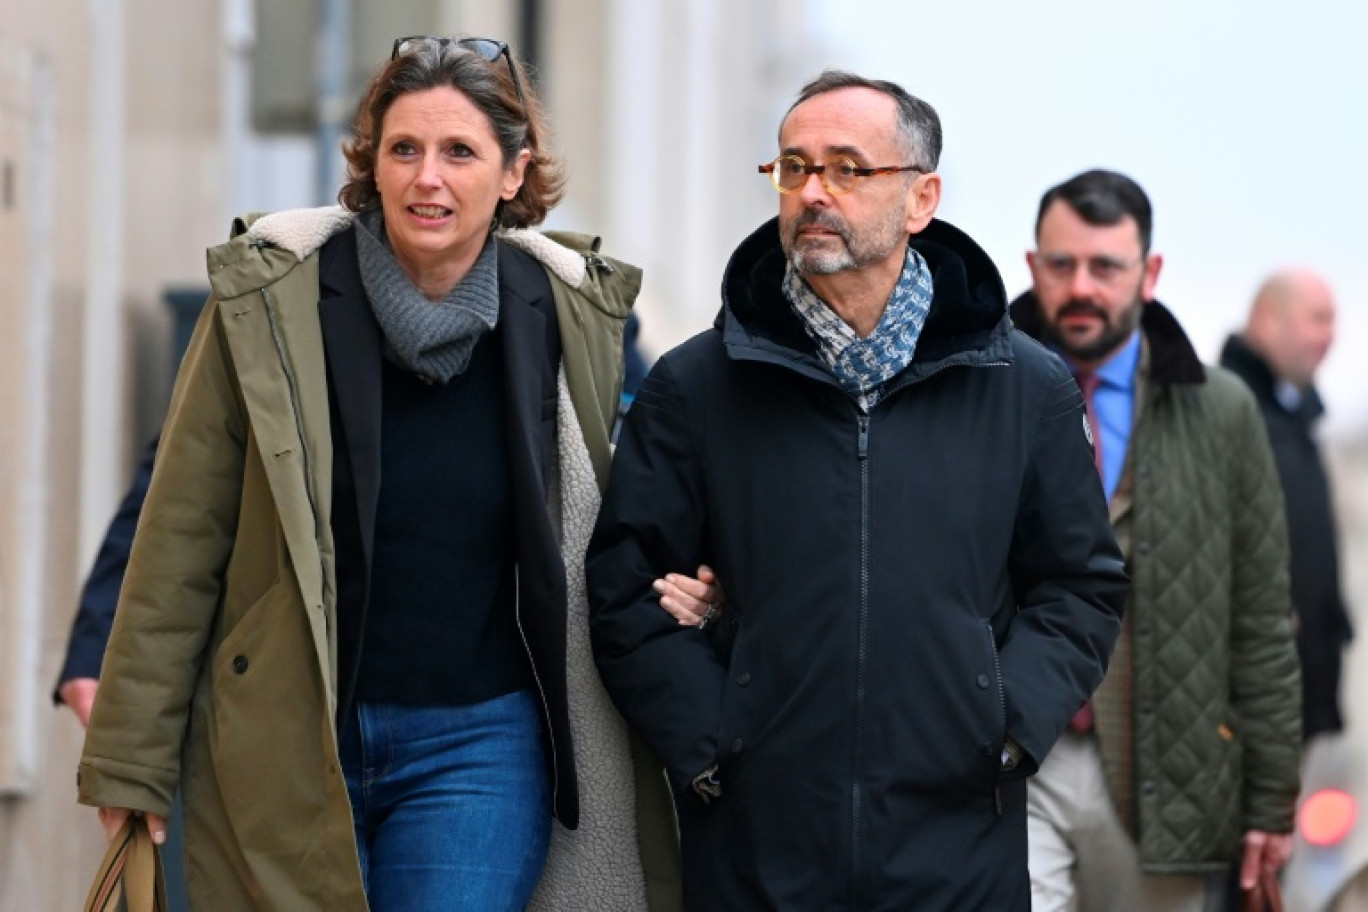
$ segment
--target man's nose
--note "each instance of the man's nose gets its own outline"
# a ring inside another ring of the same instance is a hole
[[[1070,297],[1079,300],[1093,300],[1097,290],[1097,284],[1091,273],[1088,262],[1084,259],[1075,264],[1070,280]]]
[[[813,172],[805,175],[805,180],[799,191],[799,198],[807,207],[814,204],[827,205],[831,202],[831,195],[822,180],[822,175]]]

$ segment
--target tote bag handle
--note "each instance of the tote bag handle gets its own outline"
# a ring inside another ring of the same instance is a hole
[[[121,900],[126,900],[126,912],[166,912],[165,880],[159,851],[153,842],[145,820],[140,816],[131,813],[114,839],[110,842],[84,906],[85,912],[118,912]]]
[[[1253,889],[1246,891],[1242,908],[1243,912],[1285,912],[1278,880],[1275,875],[1264,872]]]

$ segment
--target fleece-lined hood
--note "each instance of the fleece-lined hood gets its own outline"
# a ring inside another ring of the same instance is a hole
[[[924,257],[934,277],[934,299],[910,370],[918,374],[952,357],[970,364],[983,360],[1009,363],[1013,360],[1005,289],[999,272],[985,251],[965,233],[941,220],[933,219],[926,229],[909,239],[909,245]],[[781,292],[786,264],[776,217],[765,223],[738,246],[730,260],[723,278],[723,305],[715,323],[734,357],[785,358],[817,364],[815,346]]]
[[[330,238],[350,228],[357,214],[340,206],[323,207],[287,210],[264,215],[247,215],[234,221],[232,240],[208,251],[208,269],[211,285],[216,295],[223,299],[237,297],[269,285],[319,250]],[[590,254],[613,269],[625,272],[628,280],[639,288],[640,272],[634,267],[596,256],[598,239],[564,233],[547,234],[527,229],[499,231],[497,238],[531,255],[571,288],[580,288],[589,277]]]

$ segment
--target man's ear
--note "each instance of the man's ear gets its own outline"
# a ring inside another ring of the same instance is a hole
[[[909,234],[917,234],[924,230],[936,213],[941,199],[942,186],[941,175],[934,173],[918,175],[907,190],[907,214],[906,227]]]
[[[1146,257],[1145,266],[1145,273],[1142,286],[1142,300],[1149,302],[1154,300],[1154,292],[1163,264],[1162,254],[1152,253]]]

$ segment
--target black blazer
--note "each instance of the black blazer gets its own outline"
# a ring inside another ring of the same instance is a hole
[[[569,828],[577,824],[578,805],[565,682],[566,626],[565,568],[546,507],[548,468],[556,455],[557,375],[561,356],[559,330],[549,277],[536,259],[508,245],[499,246],[500,319],[505,359],[506,432],[513,492],[519,619],[539,687],[550,740],[556,816]],[[335,543],[339,625],[337,722],[341,728],[353,704],[367,610],[381,469],[382,333],[363,290],[352,230],[327,241],[320,254],[320,315],[326,353],[334,456],[331,524]]]

